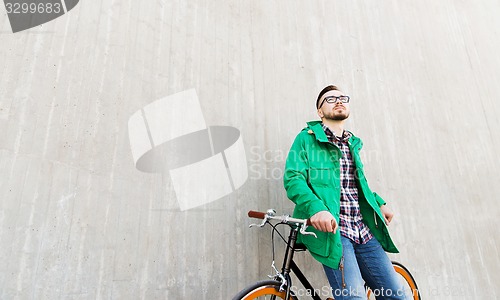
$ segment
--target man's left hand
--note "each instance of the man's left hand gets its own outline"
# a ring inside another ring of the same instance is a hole
[[[391,209],[386,206],[388,205],[383,205],[380,207],[383,217],[384,215],[386,225],[389,225],[394,215],[394,214]]]

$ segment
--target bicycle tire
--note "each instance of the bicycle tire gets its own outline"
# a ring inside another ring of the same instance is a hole
[[[392,264],[397,274],[401,277],[402,277],[405,282],[405,295],[407,295],[411,294],[411,299],[416,300],[421,300],[420,294],[415,280],[411,273],[409,271],[405,266],[400,263],[393,261],[392,260]],[[372,294],[371,290],[368,289],[367,294],[368,299],[374,299],[374,296]]]
[[[406,282],[407,286],[410,289],[412,298],[414,300],[421,300],[421,299],[417,284],[414,278],[407,268],[403,265],[401,263],[395,262],[393,261],[392,263],[395,270],[401,277],[403,277]]]
[[[232,300],[252,300],[256,299],[261,300],[266,300],[285,299],[285,292],[280,292],[279,289],[281,285],[280,281],[272,280],[266,280],[257,282],[245,288],[232,298]],[[297,300],[297,298],[291,293],[289,300]]]

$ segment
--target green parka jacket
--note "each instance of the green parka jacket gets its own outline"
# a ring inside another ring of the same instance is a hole
[[[339,160],[343,154],[337,146],[329,142],[320,121],[307,122],[308,127],[304,128],[297,136],[287,157],[284,175],[284,185],[288,198],[296,204],[293,217],[303,219],[309,218],[320,211],[330,211],[339,225],[340,203],[340,165]],[[368,226],[371,232],[387,252],[399,253],[391,238],[379,207],[386,203],[380,196],[370,190],[364,174],[363,167],[359,154],[362,147],[362,140],[352,135],[348,142],[351,154],[356,167],[355,176],[358,188],[359,204],[364,223]],[[311,235],[299,235],[299,242],[305,244],[312,256],[323,264],[338,270],[342,254],[342,248],[339,229],[335,234],[318,231],[311,226],[306,230],[316,233],[317,238]]]

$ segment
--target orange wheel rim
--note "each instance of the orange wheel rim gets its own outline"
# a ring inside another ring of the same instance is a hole
[[[409,273],[404,269],[401,267],[397,265],[393,265],[395,271],[405,279],[405,281],[411,289],[412,293],[412,298],[416,300],[420,299],[419,298],[418,289],[415,284],[413,279]],[[372,292],[369,288],[367,291],[367,298],[370,298]]]
[[[415,299],[419,299],[418,296],[418,290],[414,282],[413,278],[411,278],[411,275],[404,269],[397,265],[394,265],[394,268],[397,273],[403,277],[408,284],[411,289],[412,293],[412,297]]]
[[[273,295],[281,297],[283,299],[285,299],[285,292],[281,292],[277,291],[274,287],[270,286],[264,286],[252,291],[252,292],[248,294],[243,298],[242,297],[243,300],[247,299],[251,299],[262,296],[267,295]]]

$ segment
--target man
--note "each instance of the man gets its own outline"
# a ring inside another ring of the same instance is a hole
[[[299,236],[299,241],[306,245],[313,257],[322,263],[336,300],[345,299],[366,299],[365,282],[374,292],[378,299],[404,299],[402,287],[385,251],[396,253],[398,252],[390,237],[386,226],[392,221],[393,214],[381,197],[371,191],[365,177],[359,153],[362,147],[362,141],[344,128],[345,122],[350,113],[350,98],[335,86],[331,85],[326,87],[320,92],[316,101],[317,112],[322,121],[308,122],[306,127],[296,137],[287,158],[284,176],[284,185],[288,197],[296,204],[293,217],[311,220],[312,228],[307,229],[317,234],[317,238],[310,235]]]

